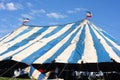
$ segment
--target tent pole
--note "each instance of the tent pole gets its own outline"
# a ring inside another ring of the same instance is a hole
[[[100,70],[99,67],[99,63],[97,63],[97,72],[101,71]],[[101,80],[102,80],[101,76],[100,79]]]
[[[99,67],[99,63],[97,63],[97,67],[98,73],[100,71]],[[105,80],[104,75],[103,73],[103,77],[104,78],[100,77],[100,80]]]
[[[53,63],[54,65],[55,60],[53,60],[52,63],[49,64],[45,70],[45,72],[48,68],[49,70],[49,68]]]
[[[67,65],[66,63],[63,68],[59,74],[58,77],[60,77],[60,76],[65,69]]]

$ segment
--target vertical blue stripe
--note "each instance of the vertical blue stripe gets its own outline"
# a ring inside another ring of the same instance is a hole
[[[98,62],[111,62],[110,56],[108,54],[101,43],[100,44],[100,39],[98,39],[96,35],[92,29],[91,26],[92,28],[92,26],[88,24],[90,29],[90,32],[92,36],[94,42],[94,46],[96,50],[98,59]]]
[[[116,43],[120,46],[120,43],[114,38],[104,31],[101,31],[104,35]]]
[[[45,53],[51,49],[52,48],[63,39],[75,29],[79,24],[80,23],[77,23],[73,25],[69,28],[70,29],[66,31],[66,32],[59,36],[55,39],[54,39],[49,42],[44,46],[32,54],[26,58],[21,61],[24,62],[28,64],[30,64],[43,55],[45,54],[43,53]]]
[[[35,70],[38,70],[36,69],[32,66],[30,68],[30,72],[28,74],[29,77],[31,77]],[[41,80],[46,76],[45,73],[41,73],[38,78],[37,80]],[[33,77],[34,77],[34,76],[33,75]]]
[[[11,51],[13,51],[19,48],[20,47],[24,46],[25,44],[30,43],[28,42],[34,39],[40,35],[42,33],[48,29],[48,27],[43,27],[43,28],[39,30],[35,33],[32,34],[32,35],[25,39],[20,42],[17,43],[9,48],[4,52],[0,54],[1,55],[2,55]]]
[[[68,60],[68,63],[77,63],[80,58],[81,60],[82,55],[84,51],[84,46],[85,32],[85,27],[87,26],[84,25],[80,35],[79,37],[79,41],[77,42],[75,50],[71,53],[71,55]]]
[[[63,44],[64,45],[60,47],[54,54],[55,55],[53,55],[44,62],[45,63],[50,63],[55,60],[55,58],[61,54],[71,43],[71,42],[79,31],[80,29],[79,27],[76,32],[72,34],[68,41],[67,42]]]
[[[46,76],[45,73],[41,73],[38,78],[37,80],[44,80],[42,79]]]
[[[100,35],[101,35],[109,46],[111,46],[111,47],[116,54],[120,57],[120,50],[119,50],[114,46],[111,44],[112,43],[108,41],[98,30],[94,28],[99,34]],[[119,46],[119,45],[118,44],[118,46]]]
[[[31,77],[33,73],[35,70],[35,68],[31,66],[30,67],[30,71],[28,75]]]

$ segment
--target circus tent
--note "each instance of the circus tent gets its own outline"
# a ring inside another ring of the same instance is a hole
[[[6,36],[2,39],[0,41],[0,61],[6,60],[11,58],[16,61],[21,62],[28,64],[37,64],[50,63],[55,60],[55,62],[60,63],[72,63],[81,64],[81,60],[82,61],[85,63],[107,62],[111,62],[111,59],[115,60],[116,62],[120,63],[120,45],[117,41],[104,31],[101,29],[97,27],[92,23],[87,20],[84,20],[80,22],[76,22],[63,25],[55,26],[21,26],[21,27],[10,34]]]
[[[115,39],[103,30],[95,25],[87,19],[84,19],[84,20],[66,24],[62,25],[44,26],[24,25],[15,30],[11,33],[0,39],[0,61],[5,61],[10,60],[19,62],[24,63],[28,65],[43,65],[41,64],[45,65],[55,63],[59,65],[62,64],[74,65],[89,64],[93,64],[98,63],[103,65],[105,63],[114,63],[114,62],[118,64],[120,63],[120,43]]]

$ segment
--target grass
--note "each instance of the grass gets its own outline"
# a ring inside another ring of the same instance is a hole
[[[4,77],[0,77],[0,80],[30,80],[32,79],[20,78],[10,78]]]
[[[12,78],[0,77],[0,80],[33,80],[31,79],[19,78]],[[96,79],[99,80],[105,80],[103,79]]]

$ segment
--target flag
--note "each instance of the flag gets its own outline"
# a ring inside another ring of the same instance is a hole
[[[86,17],[88,19],[92,17],[92,13],[88,11],[87,10]]]
[[[29,77],[33,79],[42,80],[46,80],[49,76],[51,72],[50,71],[45,73],[41,72],[33,67],[32,65],[30,68]]]
[[[23,23],[29,22],[31,20],[28,18],[24,18],[23,21]]]

